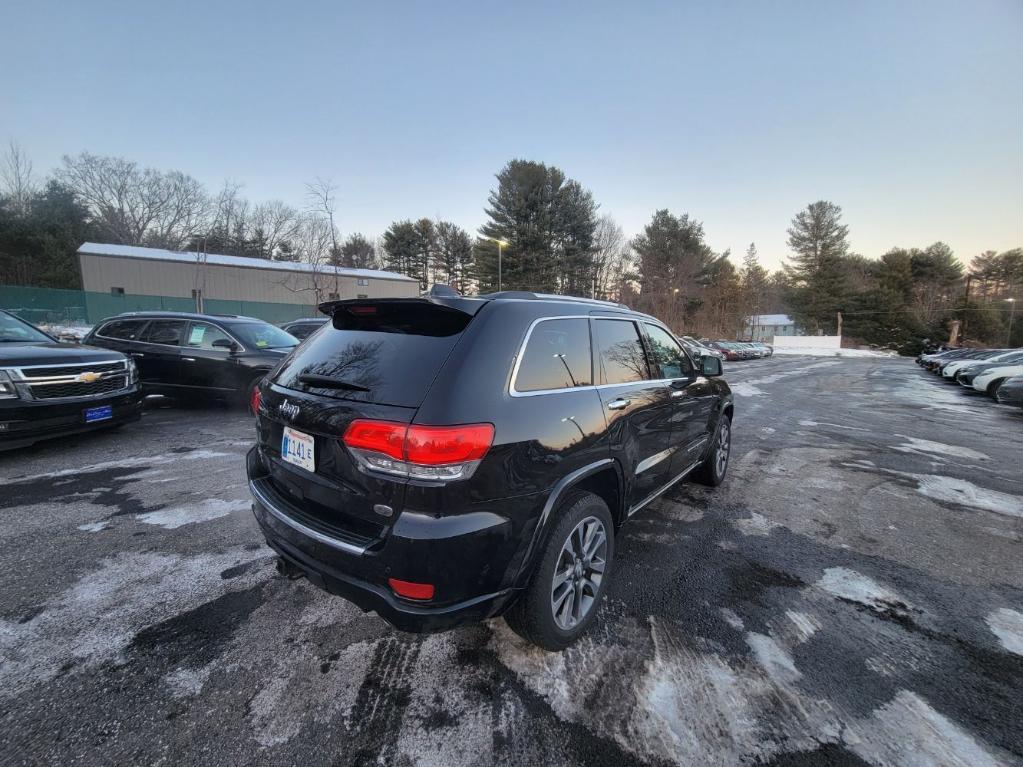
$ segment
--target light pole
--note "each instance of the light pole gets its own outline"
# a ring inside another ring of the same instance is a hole
[[[1006,346],[1011,346],[1011,338],[1014,316],[1015,298],[1008,298],[1007,300],[1010,304],[1010,311],[1007,335]]]
[[[482,236],[482,238],[496,243],[498,247],[498,292],[502,291],[503,284],[502,277],[502,249],[509,244],[507,241],[498,238],[486,236]]]

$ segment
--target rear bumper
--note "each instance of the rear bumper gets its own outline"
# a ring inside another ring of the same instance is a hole
[[[518,549],[509,520],[492,512],[479,512],[450,516],[432,516],[403,511],[384,536],[374,539],[353,537],[347,540],[321,529],[290,506],[289,499],[274,491],[267,478],[260,474],[256,447],[249,454],[249,484],[253,497],[253,512],[269,546],[320,588],[351,601],[365,611],[373,611],[400,630],[417,633],[442,630],[496,616],[509,606],[518,594],[506,574],[513,571],[511,551]],[[395,595],[388,585],[388,578],[435,585],[435,601],[409,600]]]
[[[24,447],[39,441],[97,430],[139,419],[143,401],[140,389],[137,385],[131,389],[114,395],[57,402],[14,400],[0,401],[0,451]],[[111,418],[91,423],[84,422],[84,410],[109,405],[112,409]]]

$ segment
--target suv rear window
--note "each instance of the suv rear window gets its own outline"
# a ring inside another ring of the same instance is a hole
[[[594,324],[600,363],[601,384],[614,384],[640,381],[650,378],[643,346],[635,322],[624,320],[613,320],[597,319]]]
[[[534,326],[526,345],[515,380],[514,389],[519,392],[549,390],[592,385],[589,325],[587,318],[545,320]]]
[[[434,379],[472,317],[462,312],[423,301],[388,301],[338,307],[328,327],[306,340],[283,365],[273,382],[286,388],[345,399],[416,408],[421,403]],[[322,376],[359,388],[352,389],[316,386],[299,379],[305,375]]]

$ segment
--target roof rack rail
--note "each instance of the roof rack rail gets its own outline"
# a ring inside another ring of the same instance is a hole
[[[481,294],[479,298],[492,300],[499,299],[536,300],[558,301],[585,304],[631,310],[626,304],[598,299],[523,291],[502,291],[486,294]]]

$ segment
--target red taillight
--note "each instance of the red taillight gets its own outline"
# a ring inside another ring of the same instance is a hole
[[[351,314],[366,315],[372,315],[377,313],[377,307],[373,306],[351,306],[348,310]]]
[[[406,598],[418,600],[429,600],[433,598],[435,591],[434,585],[409,582],[391,578],[387,581],[394,592],[398,595]]]
[[[414,425],[409,427],[405,444],[406,460],[412,463],[422,465],[436,465],[462,462],[481,459],[487,452],[493,440],[494,428],[491,424],[477,424],[473,425],[443,427]]]
[[[348,447],[362,449],[385,454],[397,460],[404,460],[404,450],[405,436],[407,429],[406,425],[393,422],[362,420],[355,420],[348,427],[343,437],[343,441]]]
[[[261,404],[261,391],[258,385],[253,390],[250,401],[250,408],[252,413],[258,415]]]
[[[494,435],[494,427],[490,424],[477,424],[453,426],[440,426],[406,425],[393,422],[360,419],[352,422],[343,436],[343,442],[350,448],[380,453],[396,460],[419,466],[439,466],[477,461],[484,457],[492,443]]]

